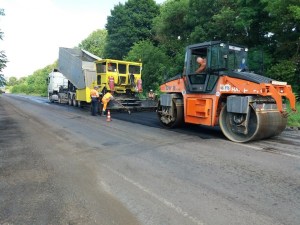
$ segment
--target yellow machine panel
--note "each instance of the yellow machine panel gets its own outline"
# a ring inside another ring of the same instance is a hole
[[[77,89],[76,92],[76,100],[79,101],[90,103],[91,102],[90,91],[91,89],[88,87],[87,87],[83,89]]]

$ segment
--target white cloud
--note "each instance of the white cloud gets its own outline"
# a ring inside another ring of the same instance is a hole
[[[5,16],[0,16],[0,27],[4,35],[3,41],[0,41],[0,49],[5,51],[9,61],[3,72],[6,77],[14,76],[19,77],[29,75],[35,71],[53,63],[58,57],[58,47],[72,47],[76,46],[91,33],[97,29],[104,29],[107,17],[114,6],[120,2],[124,3],[126,0],[115,0],[108,2],[105,0],[96,0],[92,3],[90,9],[87,0],[80,3],[86,2],[82,10],[76,3],[81,1],[66,1],[44,0],[1,0],[0,8],[5,9]],[[157,0],[157,2],[162,2],[165,0]]]

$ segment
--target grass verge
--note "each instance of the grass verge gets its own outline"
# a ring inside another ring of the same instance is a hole
[[[298,102],[297,101],[296,106],[297,112],[293,112],[289,109],[289,105],[288,107],[289,111],[288,109],[289,114],[288,121],[288,126],[293,127],[300,127],[300,103]]]

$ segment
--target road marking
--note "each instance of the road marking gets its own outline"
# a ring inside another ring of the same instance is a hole
[[[181,207],[177,206],[171,202],[164,198],[156,194],[148,189],[137,182],[131,179],[115,170],[104,164],[103,165],[104,167],[109,170],[113,173],[120,177],[124,180],[128,182],[149,195],[162,203],[166,206],[174,210],[180,215],[189,219],[194,223],[198,225],[204,225],[204,223],[197,218],[189,215],[186,211],[184,211]]]
[[[251,145],[244,144],[233,142],[234,144],[239,145],[241,146],[250,148],[258,150],[263,150],[263,148],[255,146],[251,146]]]
[[[287,153],[277,153],[279,154],[287,156],[296,158],[300,159],[300,156]]]
[[[289,153],[285,153],[280,151],[276,149],[271,150],[273,151],[268,151],[266,150],[262,147],[253,146],[245,144],[238,143],[234,143],[234,144],[239,145],[245,147],[251,148],[262,152],[274,153],[275,154],[286,156],[295,158],[300,159],[300,156],[298,155],[291,154]]]

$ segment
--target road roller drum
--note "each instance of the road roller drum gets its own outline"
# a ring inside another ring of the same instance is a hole
[[[226,137],[230,140],[237,142],[246,142],[250,141],[263,139],[278,135],[285,129],[287,122],[287,117],[283,114],[276,110],[255,110],[253,106],[250,106],[250,112],[249,119],[245,122],[247,115],[240,116],[235,113],[228,112],[224,106],[221,112],[219,121],[221,130]]]

